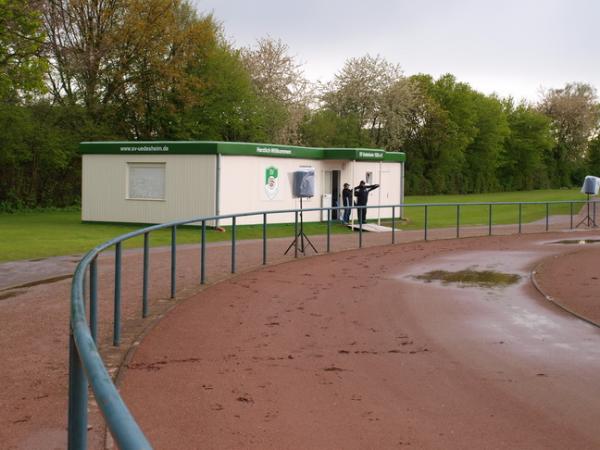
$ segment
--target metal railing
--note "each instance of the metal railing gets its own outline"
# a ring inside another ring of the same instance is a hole
[[[119,236],[94,248],[83,257],[76,268],[72,281],[69,354],[68,447],[79,450],[87,448],[88,411],[88,382],[91,387],[97,404],[118,447],[124,450],[133,449],[147,449],[152,447],[120,396],[97,348],[98,330],[98,255],[114,246],[114,308],[112,344],[118,346],[121,340],[121,298],[122,242],[138,236],[143,236],[142,317],[147,317],[149,312],[148,294],[150,271],[149,237],[152,232],[164,229],[171,229],[170,262],[170,297],[174,299],[177,288],[177,227],[185,225],[200,224],[200,265],[199,284],[206,284],[207,224],[231,219],[231,252],[230,273],[236,273],[237,231],[239,217],[262,216],[262,264],[268,264],[268,236],[267,229],[268,217],[280,214],[294,214],[294,237],[298,236],[301,213],[327,212],[325,251],[331,252],[332,211],[343,211],[344,207],[330,207],[253,212],[247,213],[195,218],[151,226]],[[576,201],[469,203],[445,203],[409,204],[353,207],[353,209],[382,209],[391,210],[391,217],[385,219],[391,226],[391,244],[396,243],[396,229],[408,209],[423,208],[423,240],[429,240],[431,213],[432,208],[456,208],[455,237],[461,237],[461,227],[470,226],[461,223],[461,211],[468,207],[487,207],[487,235],[493,235],[493,209],[502,206],[517,206],[517,233],[523,233],[523,208],[532,205],[545,205],[545,231],[549,231],[551,206],[569,204],[570,215],[569,228],[574,229],[574,204],[586,204],[586,200]],[[588,226],[595,225],[596,202],[588,202]],[[363,225],[358,223],[357,248],[363,247]],[[294,258],[299,254],[298,239],[294,241]],[[87,318],[86,300],[89,300],[89,324]],[[479,227],[485,226],[483,219]],[[590,213],[590,205],[594,208]]]

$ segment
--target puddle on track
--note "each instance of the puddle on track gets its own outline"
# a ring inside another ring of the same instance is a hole
[[[523,284],[529,278],[529,266],[531,262],[543,256],[536,252],[522,251],[466,251],[431,259],[427,263],[413,265],[409,270],[395,275],[400,279],[414,283],[438,284],[446,289],[461,289],[468,288],[490,293],[496,291],[495,286],[503,290],[515,288]],[[446,276],[451,279],[447,281],[443,280]]]
[[[578,245],[595,244],[600,243],[600,239],[569,239],[571,240],[565,240],[555,241],[551,242],[551,244],[555,244],[574,245]]]
[[[413,277],[417,279],[428,282],[437,281],[441,281],[444,285],[455,283],[460,286],[465,287],[473,286],[489,288],[496,287],[503,287],[517,283],[521,278],[519,274],[506,273],[490,270],[476,270],[472,268],[468,268],[463,270],[453,272],[445,270],[435,270]]]
[[[595,365],[600,369],[600,349],[597,329],[570,316],[550,305],[533,298],[525,287],[529,279],[529,271],[535,262],[555,252],[549,248],[541,249],[535,251],[521,250],[464,251],[437,256],[411,266],[396,274],[395,278],[407,284],[405,288],[405,306],[418,318],[428,321],[431,310],[437,311],[446,328],[438,327],[435,331],[439,343],[452,342],[456,345],[480,341],[483,348],[491,342],[502,342],[511,344],[504,349],[514,355],[524,356],[528,360],[534,356],[545,360],[551,347],[551,364],[561,366]],[[440,280],[426,281],[417,279],[417,275],[435,271],[459,272],[467,270],[488,271],[520,276],[517,282],[498,288],[487,286],[467,286],[453,283],[447,284]],[[582,354],[586,355],[584,362],[581,358]]]

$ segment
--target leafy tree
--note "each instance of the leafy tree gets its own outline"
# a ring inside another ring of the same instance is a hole
[[[249,73],[258,96],[262,101],[263,129],[268,141],[281,143],[300,144],[300,126],[313,99],[313,90],[311,85],[302,73],[301,65],[297,63],[294,57],[290,56],[288,45],[279,40],[267,37],[258,40],[255,47],[244,48],[241,53],[243,61]]]
[[[403,149],[407,155],[406,171],[407,191],[412,194],[425,193],[446,193],[457,192],[457,185],[463,166],[463,154],[453,152],[452,142],[454,125],[451,120],[449,113],[435,97],[436,93],[436,84],[430,75],[417,75],[410,78],[413,84],[418,87],[418,99],[411,111],[409,117],[407,137]]]
[[[43,101],[25,106],[8,105],[0,109],[0,129],[2,133],[3,144],[0,148],[0,210],[41,206],[67,206],[76,203],[79,199],[81,169],[77,143],[87,139],[108,139],[116,137],[109,130],[99,128],[87,119],[81,107],[60,107]]]
[[[122,33],[123,29],[124,2],[116,0],[101,2],[89,0],[44,0],[44,26],[47,36],[47,43],[50,60],[49,82],[54,100],[61,103],[84,104],[88,112],[96,113],[99,106],[111,102],[118,79],[126,77],[126,70],[119,64],[118,49],[116,45],[116,36]]]
[[[199,16],[187,0],[44,0],[42,11],[47,38],[46,45],[51,63],[47,80],[53,103],[42,101],[0,111],[0,119],[8,128],[0,135],[6,143],[0,150],[0,160],[4,165],[0,170],[0,203],[13,207],[71,203],[78,197],[80,182],[80,158],[78,154],[78,141],[94,139],[183,139],[268,140],[269,115],[273,110],[270,100],[260,98],[239,51],[232,48],[224,39],[220,28],[210,16]]]
[[[462,191],[475,193],[496,191],[500,186],[497,176],[497,170],[500,164],[500,156],[503,149],[504,142],[510,131],[507,119],[501,103],[498,99],[492,96],[486,96],[477,92],[473,97],[476,116],[475,126],[477,130],[472,142],[465,150],[464,184]]]
[[[448,74],[441,77],[430,85],[428,93],[446,114],[446,139],[439,144],[440,159],[433,175],[438,178],[437,183],[441,193],[463,193],[469,191],[469,181],[464,179],[465,172],[464,167],[467,148],[472,144],[478,132],[477,125],[477,112],[475,106],[475,93],[468,84],[457,82],[453,75]]]
[[[410,82],[403,77],[400,66],[389,62],[380,56],[365,55],[359,58],[351,58],[346,61],[343,68],[336,74],[332,82],[324,87],[323,100],[326,107],[343,117],[350,115],[358,119],[357,124],[359,134],[362,130],[368,130],[370,145],[398,150],[402,143],[405,135],[409,111],[415,99],[414,90]]]
[[[255,91],[250,75],[244,66],[239,50],[234,50],[227,42],[221,41],[214,46],[203,61],[192,68],[191,74],[202,81],[202,85],[192,93],[199,98],[191,108],[180,116],[185,131],[175,136],[176,139],[187,138],[210,140],[243,141],[265,141],[270,138],[265,131],[264,106]]]
[[[41,55],[44,36],[40,18],[40,13],[33,0],[0,0],[0,100],[10,100],[14,101],[32,91],[43,91],[43,75],[47,66],[46,60]]]
[[[406,137],[403,148],[407,155],[407,168],[406,173],[407,191],[411,193],[438,193],[483,192],[499,188],[497,173],[504,142],[509,132],[508,123],[501,103],[496,97],[489,97],[475,91],[467,83],[460,83],[451,75],[445,75],[436,80],[428,75],[418,75],[410,78],[416,100],[410,112]]]
[[[506,138],[500,158],[500,165],[498,171],[498,177],[504,190],[527,190],[545,188],[549,186],[548,172],[545,163],[554,143],[551,131],[551,119],[525,103],[515,106],[512,99],[507,99],[504,105],[510,131],[510,135]]]
[[[447,179],[450,174],[446,172],[457,162],[450,159],[445,151],[445,146],[448,140],[448,114],[442,107],[429,96],[423,95],[418,105],[412,109],[409,120],[407,136],[402,149],[407,154],[406,167],[406,191],[411,194],[427,194],[449,192],[447,185]]]
[[[389,151],[400,150],[407,136],[409,119],[411,112],[417,105],[420,94],[416,85],[406,78],[400,78],[387,88],[381,100],[381,117],[382,126],[377,130],[377,134],[375,139],[376,145],[384,147]]]
[[[547,115],[551,119],[552,131],[556,142],[549,162],[550,176],[554,187],[569,186],[574,182],[578,183],[582,180],[575,180],[571,177],[584,162],[590,138],[597,132],[600,120],[596,91],[592,86],[584,83],[567,83],[564,88],[548,90],[539,106],[540,111]]]
[[[218,28],[211,16],[198,17],[191,4],[184,0],[138,0],[97,2],[93,0],[48,0],[45,12],[45,26],[48,34],[52,65],[50,80],[55,99],[64,104],[83,104],[88,112],[97,122],[108,121],[118,127],[120,134],[140,139],[148,139],[170,135],[177,128],[178,114],[195,103],[197,99],[192,92],[203,85],[201,80],[193,75],[193,68],[200,64],[216,44]]]
[[[593,139],[589,142],[589,146],[587,156],[587,170],[588,174],[596,176],[600,176],[600,134]]]
[[[196,91],[204,86],[204,80],[194,75],[194,67],[204,63],[217,44],[217,27],[211,16],[199,18],[191,5],[187,2],[175,0],[137,0],[131,2],[124,20],[125,32],[117,37],[117,47],[121,49],[120,56],[127,59],[123,64],[128,70],[127,77],[115,91],[115,103],[118,108],[118,116],[127,127],[124,132],[131,130],[135,139],[150,139],[169,137],[173,132],[173,125],[189,107],[194,106],[199,101]]]
[[[320,147],[338,147],[357,148],[365,146],[364,143],[368,141],[368,137],[359,126],[359,118],[353,115],[341,116],[335,112],[329,109],[321,109],[306,116],[305,120],[301,128],[302,138],[306,145]]]

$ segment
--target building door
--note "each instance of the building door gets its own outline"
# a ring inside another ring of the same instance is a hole
[[[341,204],[341,192],[340,188],[341,170],[334,170],[332,171],[325,171],[323,179],[323,191],[324,197],[330,198],[330,204],[327,202],[332,208],[339,208]],[[340,216],[340,212],[336,209],[332,209],[331,220],[337,220]],[[324,213],[322,217],[326,218],[326,213]]]
[[[340,180],[341,174],[341,170],[333,170],[331,180],[332,207],[338,208],[341,204]],[[334,209],[332,212],[332,220],[336,220],[339,218],[339,214],[340,210]]]

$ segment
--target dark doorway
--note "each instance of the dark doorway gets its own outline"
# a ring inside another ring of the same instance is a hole
[[[337,170],[333,170],[331,179],[332,181],[331,191],[332,197],[332,207],[337,209],[340,205],[340,181],[341,171]],[[336,209],[332,209],[332,220],[337,220],[339,217],[340,210]]]

